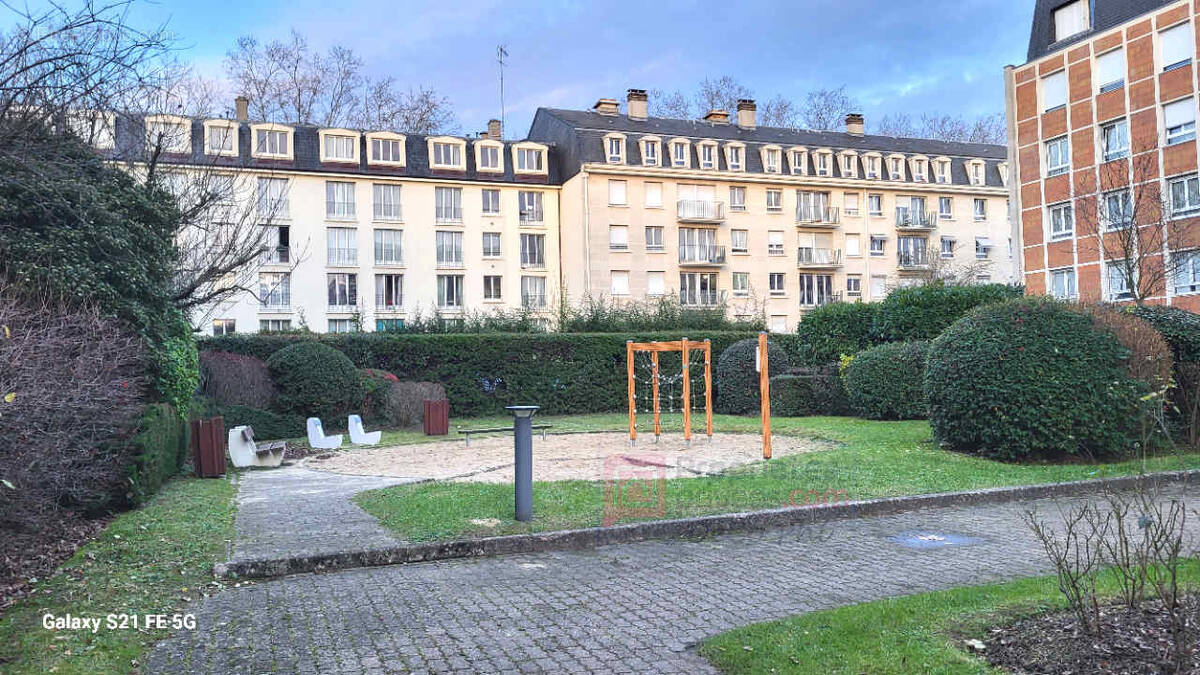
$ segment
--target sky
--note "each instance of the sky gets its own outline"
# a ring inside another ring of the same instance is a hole
[[[208,77],[222,76],[224,56],[239,35],[253,34],[264,41],[284,37],[294,28],[320,50],[336,42],[354,49],[363,59],[370,76],[392,75],[403,85],[433,87],[452,102],[462,134],[483,130],[488,119],[501,115],[496,45],[505,44],[509,55],[504,73],[506,137],[523,137],[538,106],[588,109],[601,96],[623,100],[627,88],[692,92],[703,78],[729,75],[746,85],[760,102],[779,94],[797,101],[812,88],[843,86],[859,101],[869,124],[890,113],[976,115],[1004,112],[1002,67],[1024,62],[1034,0],[763,0],[710,2],[679,0],[547,0],[540,2],[521,0],[159,0],[138,4],[134,18],[141,25],[165,24],[180,42],[180,55]]]

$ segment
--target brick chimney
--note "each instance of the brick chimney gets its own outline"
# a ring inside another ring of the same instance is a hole
[[[702,119],[707,122],[717,125],[728,125],[730,120],[730,115],[728,111],[718,109],[714,109],[706,113]]]
[[[502,137],[502,124],[500,120],[496,119],[490,119],[488,122],[486,137],[492,139],[500,140]]]
[[[864,116],[858,113],[848,113],[845,118],[846,133],[853,136],[863,136],[865,129]]]
[[[627,92],[627,110],[629,118],[633,120],[645,120],[648,116],[648,98],[646,90],[636,89],[629,89]]]
[[[241,95],[235,98],[235,119],[242,122],[248,121],[248,110],[249,100],[245,95]]]
[[[737,102],[737,125],[741,128],[747,130],[752,130],[756,128],[756,104],[754,100],[748,99],[739,99]]]
[[[599,114],[605,115],[614,116],[619,114],[619,104],[616,99],[608,98],[601,98],[594,104],[593,111]]]

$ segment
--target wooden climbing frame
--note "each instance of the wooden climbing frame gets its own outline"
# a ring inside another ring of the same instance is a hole
[[[659,354],[663,352],[680,352],[682,360],[682,388],[684,435],[685,441],[690,441],[692,435],[690,357],[693,351],[702,352],[704,360],[705,402],[705,422],[706,436],[711,440],[713,431],[712,404],[711,344],[709,340],[698,342],[684,338],[677,341],[638,343],[627,341],[627,373],[629,413],[629,431],[631,443],[637,440],[634,360],[636,352],[651,352],[654,436],[656,441],[661,432],[660,404],[659,399]]]

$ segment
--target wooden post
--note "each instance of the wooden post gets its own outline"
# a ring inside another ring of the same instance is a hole
[[[691,435],[691,418],[690,397],[691,393],[690,389],[689,356],[690,350],[688,338],[682,338],[682,360],[683,382],[682,388],[684,435],[685,443],[690,443]]]
[[[706,339],[704,345],[705,367],[705,399],[706,421],[706,434],[710,443],[713,435],[712,400],[711,352],[711,341]]]
[[[634,363],[634,352],[632,339],[627,342],[627,374],[628,394],[629,416],[629,435],[631,443],[636,442],[636,414],[635,410],[636,404],[635,394]]]
[[[759,336],[758,348],[759,352],[761,408],[763,449],[763,459],[771,459],[771,451],[769,370],[767,334],[763,331]]]
[[[654,432],[655,442],[657,443],[661,430],[660,423],[659,376],[659,353],[655,351],[651,353],[652,361],[652,385],[654,428]]]

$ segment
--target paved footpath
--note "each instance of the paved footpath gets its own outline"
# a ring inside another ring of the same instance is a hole
[[[1012,504],[947,508],[693,541],[651,541],[610,546],[592,551],[519,555],[350,570],[336,573],[297,575],[227,591],[192,605],[198,624],[196,631],[179,633],[156,645],[147,672],[229,673],[542,672],[712,672],[693,648],[699,640],[735,627],[794,614],[890,596],[1010,579],[1050,571],[1036,543],[1020,520],[1023,510],[1034,505],[1052,521],[1061,502],[1043,501]]]

